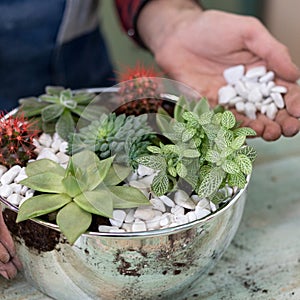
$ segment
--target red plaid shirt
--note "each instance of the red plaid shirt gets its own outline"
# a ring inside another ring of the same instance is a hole
[[[115,0],[116,7],[120,17],[121,23],[124,29],[130,37],[131,37],[138,43],[142,46],[144,46],[142,41],[141,40],[138,35],[136,26],[138,16],[140,12],[143,7],[149,0]]]

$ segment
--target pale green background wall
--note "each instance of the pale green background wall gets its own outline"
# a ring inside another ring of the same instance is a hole
[[[137,61],[143,62],[145,66],[155,66],[152,56],[146,51],[140,48],[130,40],[126,33],[121,30],[118,19],[115,12],[114,1],[110,0],[102,0],[100,15],[101,27],[105,33],[112,57],[114,63],[117,71],[121,70],[123,66],[134,66]],[[259,16],[258,11],[260,11],[260,7],[263,0],[211,0],[203,0],[202,2],[205,8],[216,8],[230,12],[252,14]]]

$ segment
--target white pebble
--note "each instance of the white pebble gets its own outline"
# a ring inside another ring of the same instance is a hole
[[[263,97],[262,93],[261,93],[259,88],[255,88],[253,89],[249,92],[248,99],[251,102],[260,102],[263,98]]]
[[[113,218],[111,218],[109,219],[110,223],[114,226],[121,227],[124,221],[126,216],[126,212],[123,210],[114,210],[113,213]]]
[[[68,163],[70,157],[66,154],[62,152],[58,152],[57,154],[56,152],[56,157],[57,157],[60,164]]]
[[[215,212],[217,209],[217,207],[211,200],[210,203],[211,212]]]
[[[197,206],[195,210],[195,213],[197,217],[197,219],[200,219],[205,217],[211,213],[210,210],[201,208]]]
[[[135,220],[135,221],[132,225],[132,231],[136,232],[139,231],[145,231],[147,230],[145,222],[144,222],[141,220]]]
[[[175,215],[174,220],[176,223],[181,224],[185,224],[189,222],[189,219],[187,215]]]
[[[55,154],[53,152],[51,148],[43,148],[37,157],[36,160],[45,159],[43,158],[48,159],[49,159],[57,163],[59,162],[59,160]]]
[[[174,196],[174,202],[178,205],[191,210],[195,208],[195,203],[191,200],[189,196],[186,192],[182,190],[177,190]]]
[[[264,105],[264,103],[261,107],[260,111],[262,114],[266,114],[268,106],[269,105]]]
[[[261,77],[265,75],[267,71],[266,72],[266,67],[264,66],[257,66],[259,67],[255,67],[248,70],[245,75],[246,78],[256,78]]]
[[[152,219],[156,216],[155,212],[150,205],[150,208],[148,205],[147,207],[143,206],[137,208],[134,214],[134,218],[143,220],[144,221]]]
[[[0,178],[7,170],[7,168],[5,166],[1,165],[0,166]]]
[[[229,105],[232,106],[236,105],[235,104],[239,102],[243,102],[244,100],[242,97],[238,96],[237,96],[233,98],[229,101]]]
[[[11,204],[18,206],[22,200],[23,197],[21,195],[14,193],[10,195],[7,199]]]
[[[275,76],[275,73],[272,71],[268,71],[266,74],[259,78],[259,82],[262,83],[264,83],[274,80]]]
[[[59,150],[61,152],[66,153],[68,147],[68,143],[65,141],[63,142],[61,142]]]
[[[245,111],[244,111],[246,115],[249,119],[254,119],[252,120],[256,119],[256,108],[254,104],[250,102],[246,102],[248,103],[245,103]]]
[[[152,204],[153,208],[159,211],[164,212],[166,211],[166,208],[162,200],[158,198],[152,198],[154,199],[150,199],[150,203]]]
[[[122,229],[123,229],[127,232],[132,232],[132,224],[130,223],[123,223],[122,225]]]
[[[285,104],[284,100],[281,94],[277,92],[273,92],[275,93],[271,93],[271,97],[274,101],[274,102],[277,107],[277,108],[281,109],[284,108]]]
[[[170,207],[174,207],[175,205],[175,204],[172,199],[171,199],[168,197],[164,195],[160,196],[159,199],[161,199],[166,206]]]
[[[5,184],[1,186],[0,187],[0,196],[7,198],[8,197],[12,194],[13,190],[11,186],[9,184]]]
[[[279,93],[283,94],[287,93],[287,88],[283,86],[275,86],[271,88],[271,92],[274,93]]]
[[[238,81],[235,85],[235,88],[238,95],[245,99],[248,98],[249,91],[247,89],[245,85],[242,81]]]
[[[193,211],[191,211],[186,214],[186,215],[188,218],[189,222],[193,222],[193,221],[197,220],[197,216],[195,212]]]
[[[236,103],[235,107],[237,111],[237,112],[244,113],[245,109],[245,103],[243,102],[239,102],[237,103]]]
[[[227,83],[232,84],[236,83],[237,81],[241,79],[245,71],[245,69],[244,65],[238,65],[231,67],[224,70],[223,75]]]
[[[184,215],[185,212],[183,207],[178,205],[174,206],[176,207],[171,208],[171,213],[175,215]]]
[[[138,175],[141,177],[152,175],[152,174],[156,172],[152,169],[143,165],[139,164],[137,171]]]
[[[2,175],[0,181],[3,185],[12,183],[17,176],[21,170],[21,167],[19,165],[15,165],[12,167]]]
[[[11,183],[10,186],[12,189],[14,194],[15,193],[20,194],[23,186],[20,184],[13,182],[15,183]]]
[[[197,206],[198,208],[202,208],[203,210],[203,208],[208,209],[210,208],[210,201],[205,198],[203,198],[198,202]]]
[[[273,99],[270,97],[266,98],[266,99],[262,101],[262,105],[267,105],[273,102]]]
[[[124,221],[126,223],[132,223],[134,221],[134,217],[135,209],[130,209],[127,214]]]
[[[159,229],[160,227],[160,225],[161,215],[159,216],[157,216],[150,220],[148,220],[146,221],[146,225],[148,230],[152,230]]]
[[[246,89],[247,87],[248,91],[250,91],[254,89],[258,89],[257,88],[259,89],[260,85],[258,82],[256,82],[249,80],[250,81],[245,81],[245,84],[244,82]]]
[[[20,171],[18,175],[15,177],[14,182],[18,183],[22,180],[26,178],[27,178],[26,171],[25,172],[25,167],[23,167]]]
[[[168,213],[166,213],[162,215],[160,219],[160,226],[163,227],[164,227],[170,224],[171,223],[170,220],[170,214]]]
[[[270,94],[270,90],[267,85],[266,83],[262,83],[259,88],[260,90],[260,91],[264,97],[268,97]]]
[[[219,92],[219,103],[222,104],[226,104],[233,98],[237,95],[236,91],[232,86],[228,85],[219,89],[218,94]]]
[[[49,134],[43,133],[42,133],[38,140],[40,144],[48,148],[51,146],[52,140],[51,136]]]
[[[99,225],[98,227],[98,231],[101,232],[111,232],[111,229],[114,228],[113,226],[103,225]],[[114,229],[118,229],[118,227],[114,227],[116,228]]]
[[[278,110],[275,104],[274,103],[270,103],[272,104],[269,104],[267,108],[266,115],[269,119],[274,120],[276,115],[278,111]]]

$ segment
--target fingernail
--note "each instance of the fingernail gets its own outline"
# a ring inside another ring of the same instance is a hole
[[[9,280],[9,277],[6,271],[0,271],[0,274],[5,278],[8,280]]]

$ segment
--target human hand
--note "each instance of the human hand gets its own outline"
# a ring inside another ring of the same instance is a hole
[[[7,279],[11,279],[16,276],[18,270],[21,270],[22,266],[20,261],[16,255],[16,253],[13,241],[9,232],[4,222],[2,213],[0,210],[0,274]]]
[[[188,9],[178,9],[177,14],[173,9],[173,23],[171,27],[167,27],[158,34],[157,39],[149,36],[150,32],[144,30],[147,14],[143,15],[143,10],[139,19],[142,37],[153,53],[158,64],[171,78],[184,83],[198,90],[200,94],[207,97],[212,105],[217,105],[217,96],[219,88],[226,84],[222,74],[225,69],[234,65],[242,64],[246,66],[246,70],[258,65],[265,65],[268,70],[273,70],[278,78],[277,84],[284,85],[289,89],[285,97],[286,109],[280,111],[274,121],[261,114],[255,120],[251,120],[235,111],[237,119],[243,122],[243,126],[252,127],[264,140],[277,140],[281,135],[288,136],[294,136],[299,130],[300,126],[298,118],[300,117],[300,88],[295,82],[300,76],[298,68],[292,63],[291,58],[286,47],[277,41],[258,20],[252,17],[241,16],[213,10],[203,11],[198,7],[193,6]],[[153,1],[158,7],[159,1]],[[155,8],[153,5],[152,10],[152,16]],[[181,13],[181,17],[175,18]],[[180,4],[180,0],[175,1]]]

